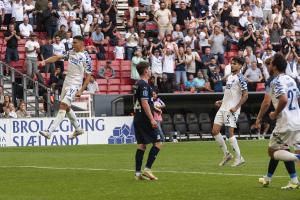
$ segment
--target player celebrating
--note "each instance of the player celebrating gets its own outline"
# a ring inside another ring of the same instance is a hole
[[[238,57],[234,57],[231,61],[231,75],[228,76],[224,93],[223,101],[217,101],[216,104],[219,108],[220,107],[215,117],[212,133],[215,139],[222,149],[224,154],[224,159],[219,163],[219,167],[224,165],[234,157],[227,151],[227,147],[222,135],[220,133],[221,126],[225,124],[226,131],[230,132],[229,133],[229,141],[236,155],[235,161],[232,165],[233,167],[241,165],[246,162],[241,155],[237,140],[234,134],[234,129],[236,128],[236,124],[240,111],[241,106],[245,103],[248,97],[247,83],[246,82],[243,75],[239,72],[244,63],[242,59]]]
[[[84,133],[84,132],[80,127],[77,121],[76,116],[74,112],[71,108],[71,103],[76,97],[80,97],[83,92],[86,88],[90,81],[92,69],[91,59],[87,51],[84,50],[84,40],[82,36],[75,36],[73,39],[73,50],[70,51],[61,56],[53,56],[43,61],[42,60],[42,65],[53,63],[60,60],[64,58],[68,58],[68,70],[63,86],[61,94],[61,100],[59,110],[55,120],[47,131],[39,131],[40,134],[48,139],[50,139],[53,132],[59,125],[63,120],[66,114],[70,120],[72,125],[75,129],[74,133],[69,137],[72,139]],[[83,79],[85,74],[87,75],[85,80],[83,84]]]
[[[299,188],[299,183],[296,172],[294,161],[298,161],[300,157],[299,155],[300,151],[300,111],[298,102],[299,100],[299,91],[295,82],[292,78],[284,74],[287,65],[286,61],[282,55],[276,54],[274,57],[269,70],[274,77],[270,84],[270,88],[266,91],[270,94],[266,93],[256,122],[256,126],[259,127],[261,119],[268,109],[272,101],[276,111],[270,113],[269,115],[272,120],[276,120],[276,125],[274,130],[270,139],[268,153],[271,158],[269,162],[268,172],[267,176],[260,178],[259,181],[263,186],[267,186],[270,182],[279,160],[285,161],[285,165],[291,179],[287,186],[281,188],[284,189],[294,189]],[[289,147],[293,146],[298,154],[289,153]]]
[[[152,90],[148,82],[148,81],[151,76],[151,73],[148,62],[140,62],[137,66],[137,70],[141,78],[136,84],[136,89],[134,97],[135,99],[135,107],[134,105],[135,114],[133,124],[135,129],[135,133],[138,146],[136,151],[135,160],[136,167],[135,178],[138,180],[143,180],[147,179],[154,180],[158,180],[151,171],[152,164],[153,164],[160,150],[161,146],[160,137],[157,131],[154,130],[157,128],[157,123],[154,118],[153,115],[154,104],[152,98]],[[153,145],[149,153],[148,158],[145,169],[143,175],[141,172],[141,168],[146,145],[152,143]]]

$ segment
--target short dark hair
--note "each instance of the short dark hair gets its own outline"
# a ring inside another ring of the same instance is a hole
[[[240,57],[236,56],[232,58],[232,62],[233,61],[241,65],[244,65],[244,60]]]
[[[84,37],[80,35],[76,35],[78,36],[74,36],[73,39],[80,40],[80,41],[84,41]]]
[[[275,66],[278,71],[281,72],[285,72],[287,65],[287,63],[283,55],[279,53],[277,53],[273,56],[272,65],[273,66]]]
[[[147,62],[140,62],[136,67],[137,70],[140,76],[144,74],[145,70],[145,69],[149,68],[149,63]]]

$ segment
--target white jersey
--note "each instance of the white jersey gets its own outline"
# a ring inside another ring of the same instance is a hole
[[[247,84],[244,77],[241,73],[233,75],[234,74],[232,74],[228,76],[225,89],[221,107],[220,106],[220,111],[230,111],[230,109],[235,107],[240,101],[242,96],[242,92],[247,90]],[[240,112],[240,107],[236,112],[236,114],[239,114]]]
[[[283,132],[292,131],[296,131],[300,130],[300,111],[298,102],[299,94],[299,90],[294,80],[289,76],[285,74],[282,74],[274,78],[270,85],[270,90],[269,92],[271,96],[273,105],[276,109],[277,107],[279,102],[278,98],[282,95],[286,95],[288,99],[288,102],[286,106],[282,111],[278,117],[276,121],[276,126],[274,130],[274,132],[280,133]]]
[[[68,61],[68,68],[66,77],[64,83],[64,88],[69,87],[73,87],[73,86],[77,87],[81,87],[85,73],[90,74],[92,71],[92,63],[91,58],[88,53],[87,51],[77,52],[73,51],[75,50],[70,50],[64,54],[64,56]]]

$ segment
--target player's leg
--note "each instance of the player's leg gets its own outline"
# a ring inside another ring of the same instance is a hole
[[[141,169],[144,155],[144,153],[146,149],[146,145],[144,144],[138,144],[138,145],[135,156],[135,178],[138,180],[143,180],[145,179],[142,175]]]
[[[67,110],[66,115],[69,119],[72,125],[75,129],[75,131],[71,134],[70,138],[73,139],[80,135],[84,134],[84,132],[80,127],[79,122],[78,124],[77,118],[74,111],[69,107]]]
[[[222,113],[220,112],[222,111],[218,111],[215,117],[215,118],[212,131],[212,135],[215,139],[216,141],[219,145],[223,152],[224,156],[223,160],[219,163],[219,166],[223,166],[224,165],[230,160],[233,158],[231,154],[230,154],[228,150],[224,139],[220,132],[222,126],[224,122]]]
[[[245,163],[245,161],[243,157],[241,155],[240,149],[238,143],[238,142],[234,134],[234,132],[235,128],[231,127],[225,127],[228,129],[229,135],[229,142],[232,148],[235,153],[235,159],[234,163],[230,166],[234,166],[233,167],[239,166]]]
[[[63,102],[61,102],[60,105],[59,110],[55,119],[52,124],[47,131],[40,131],[39,133],[43,136],[48,139],[50,139],[52,134],[54,131],[59,125],[63,120],[66,114],[66,110],[68,109],[68,105]]]
[[[149,152],[148,159],[145,167],[144,172],[143,174],[151,180],[158,180],[158,178],[152,173],[151,169],[154,162],[160,150],[162,145],[161,142],[156,142],[156,144],[155,142]]]

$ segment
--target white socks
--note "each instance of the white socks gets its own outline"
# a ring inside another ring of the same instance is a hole
[[[72,125],[75,129],[75,130],[79,130],[80,126],[79,128],[79,124],[76,118],[76,116],[73,110],[71,109],[70,108],[69,112],[66,113],[66,114],[70,121]]]
[[[275,160],[288,161],[298,161],[298,156],[297,158],[296,154],[291,153],[285,150],[279,150],[275,152],[274,153],[274,158]]]
[[[56,117],[53,123],[50,127],[48,131],[49,131],[50,134],[54,133],[53,132],[59,125],[63,120],[66,114],[66,110],[61,110],[61,108],[58,112]]]
[[[240,151],[237,140],[235,136],[233,136],[229,138],[229,140],[230,144],[235,152],[237,160],[238,158],[239,160],[241,156]]]
[[[222,135],[219,133],[218,135],[214,136],[215,139],[221,148],[224,154],[224,156],[226,156],[228,152],[228,150],[225,142]]]

